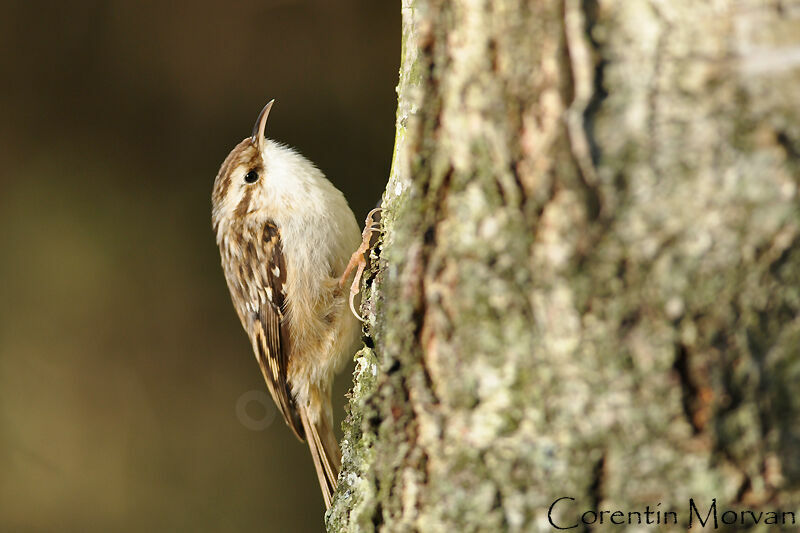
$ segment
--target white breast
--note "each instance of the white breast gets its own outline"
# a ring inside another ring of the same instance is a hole
[[[351,255],[361,242],[358,224],[342,193],[332,185],[312,163],[296,152],[273,141],[267,141],[264,152],[265,169],[262,205],[266,215],[273,220],[280,229],[282,246],[287,265],[287,294],[292,303],[290,313],[300,313],[299,307],[312,307],[332,278],[338,278],[342,273]]]

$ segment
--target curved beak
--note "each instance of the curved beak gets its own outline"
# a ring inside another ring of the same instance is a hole
[[[267,103],[261,111],[255,123],[252,134],[251,140],[260,152],[262,151],[265,139],[264,133],[267,120],[270,110],[275,100],[273,99]]]

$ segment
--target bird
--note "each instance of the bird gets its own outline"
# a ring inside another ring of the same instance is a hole
[[[267,119],[275,99],[263,106],[250,135],[236,145],[224,160],[215,178],[212,193],[212,226],[220,253],[223,271],[235,310],[247,335],[270,394],[286,423],[298,439],[307,441],[326,507],[330,508],[341,465],[341,453],[333,428],[331,389],[334,376],[353,354],[360,339],[360,324],[350,311],[345,283],[355,264],[362,235],[355,217],[344,196],[312,162],[290,147],[265,137]]]

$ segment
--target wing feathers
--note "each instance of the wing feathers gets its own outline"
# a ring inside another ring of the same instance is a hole
[[[240,226],[235,231],[235,237],[220,244],[226,276],[235,306],[245,328],[250,336],[257,360],[270,393],[286,422],[299,439],[303,440],[304,432],[291,392],[287,376],[290,348],[290,338],[288,328],[284,323],[286,264],[282,249],[279,230],[275,224],[269,221],[261,227]]]
[[[283,255],[279,229],[271,221],[259,228],[239,226],[231,239],[224,239],[220,244],[226,276],[236,310],[251,339],[255,355],[269,391],[287,424],[301,441],[306,437],[326,505],[330,507],[341,462],[340,450],[333,431],[330,413],[310,413],[308,405],[299,405],[295,403],[287,376],[289,363],[291,334],[285,316],[285,303],[287,272],[286,262]]]

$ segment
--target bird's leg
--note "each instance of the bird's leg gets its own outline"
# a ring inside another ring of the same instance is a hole
[[[349,304],[351,312],[361,321],[364,321],[356,311],[354,307],[354,298],[358,294],[360,286],[360,281],[366,266],[366,260],[365,255],[370,247],[371,238],[373,233],[380,232],[380,222],[373,221],[374,215],[382,210],[381,208],[375,208],[369,212],[366,218],[365,227],[362,233],[362,242],[358,249],[353,253],[347,266],[342,276],[339,281],[340,288],[344,287],[345,282],[355,267],[356,273],[350,288]]]
[[[380,230],[376,225],[380,224],[372,219],[376,213],[382,210],[382,208],[375,208],[368,213],[365,223],[365,227],[362,233],[362,242],[358,249],[353,253],[345,270],[339,281],[339,286],[343,287],[352,270],[358,266],[365,263],[364,254],[369,250],[372,233]],[[358,273],[363,272],[363,268]],[[357,274],[357,279],[360,277]]]

